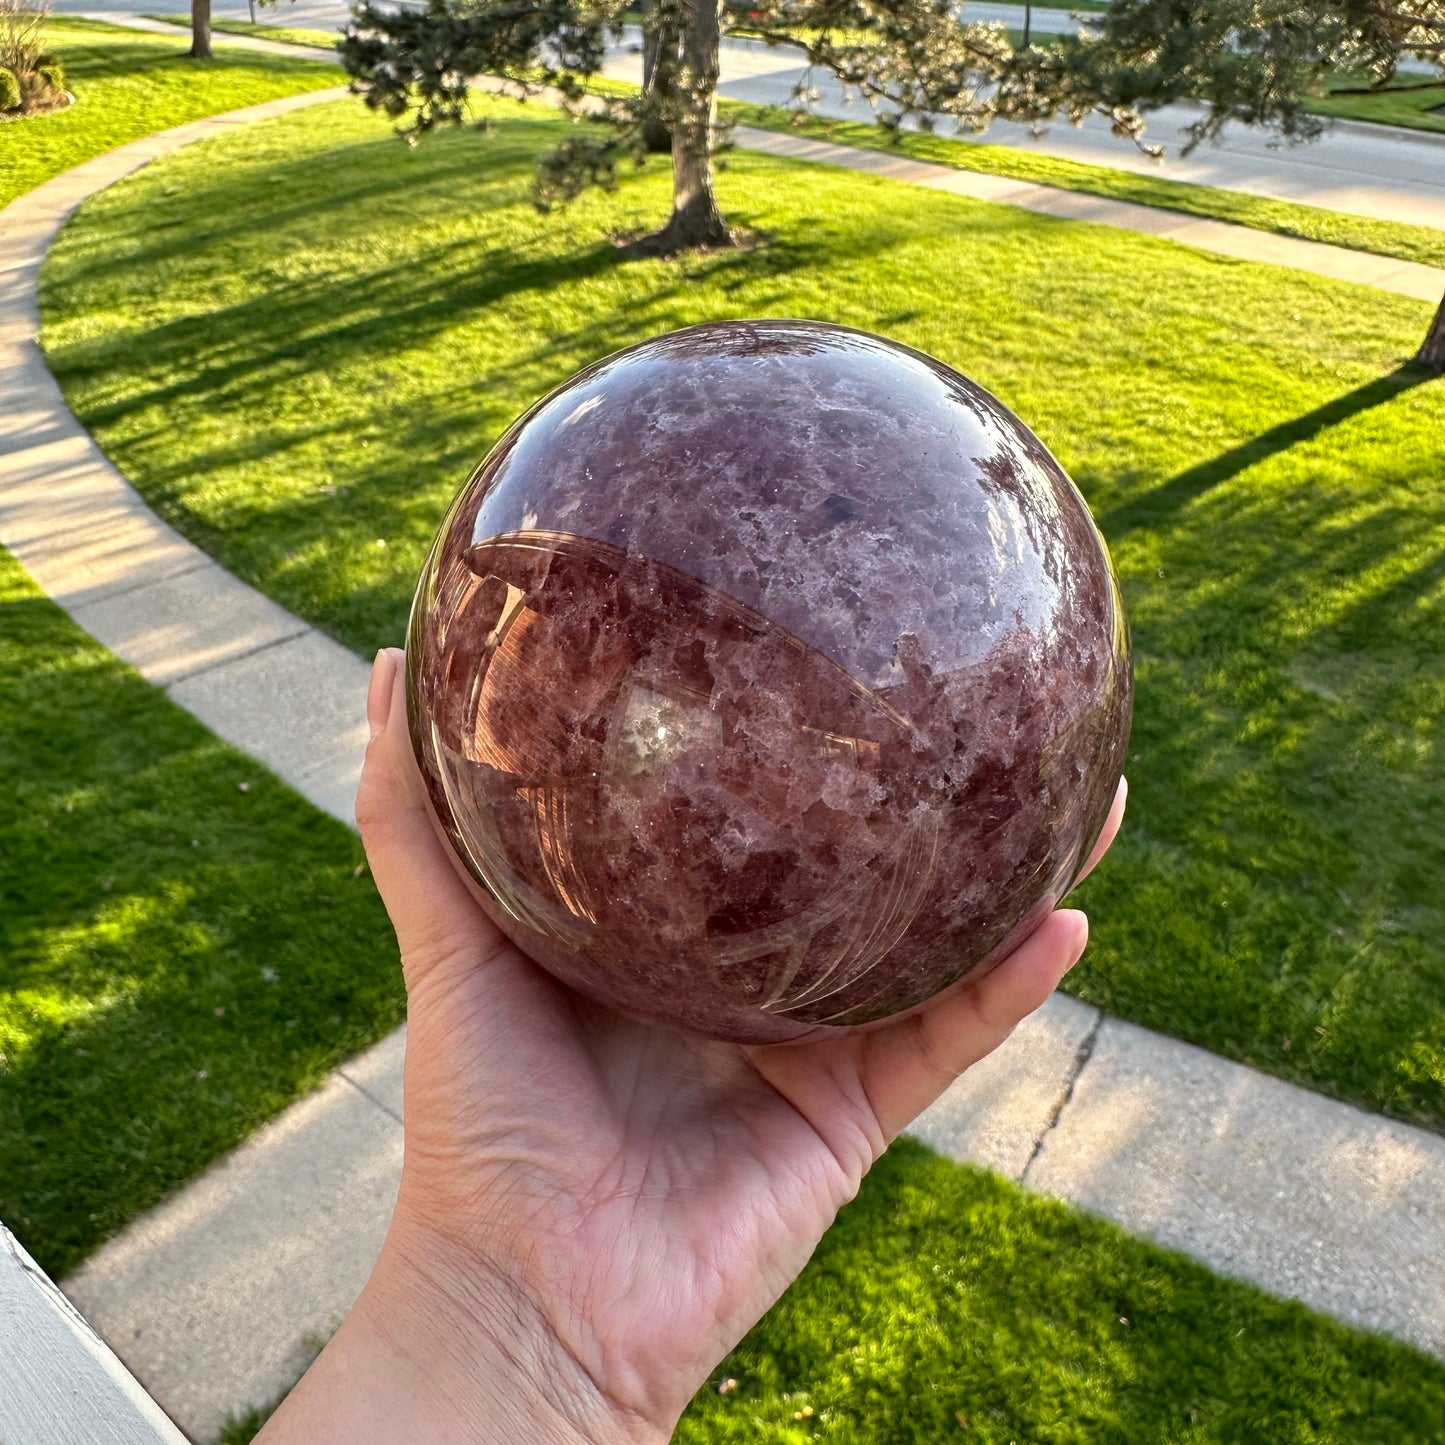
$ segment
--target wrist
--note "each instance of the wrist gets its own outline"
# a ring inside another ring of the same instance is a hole
[[[670,1425],[651,1421],[611,1400],[564,1344],[552,1323],[502,1271],[420,1230],[395,1221],[371,1278],[336,1336],[256,1444],[364,1445],[410,1438],[440,1445],[658,1445],[670,1438]]]
[[[385,1303],[388,1331],[397,1334],[397,1346],[416,1338],[430,1341],[429,1349],[454,1349],[467,1374],[485,1378],[495,1406],[514,1413],[517,1432],[495,1437],[516,1445],[533,1440],[582,1445],[652,1445],[669,1440],[674,1421],[659,1422],[613,1397],[590,1371],[555,1320],[517,1275],[473,1248],[404,1218],[400,1208],[377,1271],[378,1300]],[[415,1319],[402,1330],[400,1311],[409,1306]]]

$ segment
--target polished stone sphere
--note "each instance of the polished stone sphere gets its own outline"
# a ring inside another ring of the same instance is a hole
[[[578,991],[627,1013],[742,1042],[824,1037],[889,1019],[987,971],[1036,927],[1070,887],[1103,825],[1121,772],[1133,704],[1129,646],[1118,587],[1104,543],[1076,489],[1038,438],[988,393],[929,356],[864,332],[804,321],[758,320],[696,326],[637,345],[581,371],[515,422],[449,509],[415,595],[408,650],[411,731],[436,820],[488,913],[526,954]]]

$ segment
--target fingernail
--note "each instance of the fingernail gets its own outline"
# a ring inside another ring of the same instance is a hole
[[[397,667],[397,657],[394,649],[382,649],[376,654],[370,679],[367,700],[367,715],[371,739],[375,740],[385,728],[390,714],[394,681]]]

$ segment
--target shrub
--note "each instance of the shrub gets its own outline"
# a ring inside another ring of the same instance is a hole
[[[6,111],[18,108],[21,100],[21,92],[19,82],[13,71],[0,65],[0,111]]]
[[[9,71],[19,80],[33,73],[44,56],[42,29],[48,17],[48,3],[34,9],[26,9],[22,0],[0,0],[0,66]]]
[[[0,0],[0,69],[8,74],[16,94],[11,96],[12,87],[0,81],[0,109],[28,114],[54,109],[65,103],[65,75],[63,65],[56,56],[47,52],[43,42],[43,28],[49,15],[49,0],[30,0],[37,8],[26,9],[27,0]]]

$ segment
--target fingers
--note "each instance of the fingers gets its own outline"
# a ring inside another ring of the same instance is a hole
[[[1104,856],[1120,829],[1126,809],[1128,792],[1127,778],[1121,777],[1109,812],[1098,838],[1074,881],[1074,887],[1084,880]]]
[[[1089,934],[1086,915],[1074,910],[1057,910],[995,970],[973,986],[944,996],[921,1012],[868,1036],[862,1080],[884,1136],[890,1141],[962,1073],[1002,1043],[1022,1019],[1042,1005],[1083,952]]]
[[[396,932],[410,986],[416,973],[466,952],[474,962],[479,947],[484,951],[500,937],[463,884],[428,815],[423,784],[409,737],[406,713],[404,653],[399,649],[385,649],[376,656],[367,703],[372,735],[365,757],[356,804],[356,816],[373,875]]]

